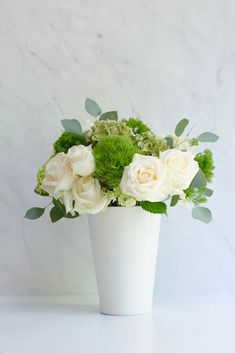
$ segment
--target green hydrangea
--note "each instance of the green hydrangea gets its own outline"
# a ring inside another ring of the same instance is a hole
[[[96,121],[88,133],[88,141],[92,143],[94,143],[106,136],[115,135],[119,135],[126,136],[131,138],[135,137],[131,128],[127,126],[125,122],[119,122],[111,120],[102,120],[100,121]]]
[[[190,141],[190,145],[192,146],[196,146],[199,145],[199,142],[197,138],[192,138]]]
[[[37,180],[37,184],[34,191],[38,194],[42,196],[48,196],[49,194],[45,191],[42,189],[42,183],[45,176],[46,162],[45,164],[41,166],[37,173],[36,178]]]
[[[207,197],[205,196],[206,188],[202,187],[203,188],[195,188],[191,186],[185,190],[184,191],[186,199],[191,200],[194,204],[196,206],[201,205],[199,204],[203,203],[207,202]]]
[[[62,152],[67,153],[70,147],[74,146],[75,145],[85,144],[86,141],[85,140],[84,136],[77,134],[73,132],[68,131],[64,131],[60,137],[56,140],[53,146],[56,154]]]
[[[118,205],[125,207],[131,207],[135,206],[137,202],[136,199],[129,195],[123,194],[122,194],[118,196],[117,201]]]
[[[200,153],[199,153],[195,156],[195,160],[198,162],[199,166],[204,173],[208,182],[211,182],[214,174],[213,172],[215,168],[214,164],[213,157],[211,150],[207,149],[204,152]]]
[[[159,157],[159,155],[161,151],[165,151],[167,148],[167,143],[165,139],[158,137],[149,131],[145,132],[140,135],[136,135],[136,143],[137,147],[141,150],[143,154],[157,156]]]
[[[131,163],[133,155],[140,152],[133,144],[131,139],[126,136],[107,136],[102,138],[94,147],[93,152],[96,162],[96,167],[95,171],[94,176],[97,177],[103,186],[107,186],[109,188],[113,188],[118,186],[122,177],[123,171],[125,167]]]
[[[118,205],[124,207],[132,207],[136,205],[137,201],[135,198],[129,195],[123,194],[120,188],[118,187],[111,190],[110,189],[107,193],[108,197],[110,201],[113,205]]]
[[[130,127],[133,131],[134,133],[141,134],[145,132],[150,131],[150,128],[141,121],[141,120],[133,118],[129,118],[128,120],[124,120],[124,121],[128,127]]]

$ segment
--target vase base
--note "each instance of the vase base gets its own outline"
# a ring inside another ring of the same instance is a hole
[[[152,308],[147,310],[133,311],[116,311],[108,310],[108,311],[100,309],[100,313],[103,315],[112,316],[135,316],[144,315],[148,315],[152,313]]]

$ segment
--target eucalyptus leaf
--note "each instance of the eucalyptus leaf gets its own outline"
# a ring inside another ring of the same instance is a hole
[[[101,109],[97,103],[93,100],[89,98],[86,98],[85,104],[85,108],[88,113],[95,117],[97,117],[102,113]]]
[[[146,201],[142,201],[141,200],[140,205],[145,211],[151,212],[149,213],[160,214],[167,214],[167,207],[165,203],[163,202],[154,202]]]
[[[212,196],[213,194],[213,190],[208,188],[206,188],[204,192],[204,195],[208,197]]]
[[[210,223],[212,220],[212,214],[210,210],[208,208],[204,207],[194,207],[192,210],[192,214],[193,218],[194,218],[201,221],[205,223]]]
[[[181,120],[181,122],[180,120],[176,126],[175,130],[175,134],[177,137],[181,136],[185,129],[188,124],[189,124],[189,120],[185,118]]]
[[[82,134],[82,129],[81,125],[79,121],[75,119],[64,119],[62,120],[61,121],[61,122],[65,130],[68,131],[79,134]]]
[[[55,206],[51,209],[50,214],[51,222],[54,223],[58,221],[64,217],[64,213],[57,207]]]
[[[172,207],[176,205],[180,199],[180,196],[178,195],[173,195],[171,199],[171,200],[170,206]]]
[[[205,187],[207,183],[207,180],[205,175],[201,169],[200,168],[197,174],[196,174],[191,183],[190,186],[197,188]]]
[[[31,219],[32,220],[40,218],[44,213],[45,212],[45,208],[33,207],[34,208],[30,208],[26,213],[24,217],[28,219]]]
[[[117,111],[109,111],[111,112],[106,112],[100,115],[99,120],[113,120],[117,121],[118,120],[118,116]]]
[[[169,148],[172,149],[174,144],[173,138],[169,136],[165,137],[165,139]]]
[[[219,138],[219,136],[213,133],[209,132],[205,132],[201,134],[197,137],[198,141],[203,142],[216,142]]]

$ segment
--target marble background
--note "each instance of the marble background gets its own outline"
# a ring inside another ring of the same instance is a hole
[[[196,134],[209,129],[220,135],[220,141],[213,146],[217,165],[214,185],[216,192],[209,204],[214,216],[214,222],[207,226],[192,219],[187,209],[175,208],[162,223],[157,274],[157,291],[175,294],[204,292],[235,291],[235,276],[234,157],[235,141],[234,137],[235,47],[235,2],[231,0],[216,1],[208,0],[124,0],[82,0],[0,0],[0,7],[0,177],[0,295],[11,295],[92,292],[96,290],[86,218],[69,221],[65,220],[52,225],[47,217],[31,222],[23,218],[26,209],[45,204],[46,200],[33,194],[36,170],[47,158],[50,153],[52,143],[60,132],[60,118],[75,117],[83,121],[88,117],[84,110],[85,97],[96,99],[104,110],[117,109],[122,117],[134,116],[146,119],[155,131],[164,133],[172,131],[180,117],[190,117]]]

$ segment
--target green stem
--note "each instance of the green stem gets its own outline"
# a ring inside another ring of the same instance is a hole
[[[43,208],[45,209],[53,203],[53,201],[51,201],[48,205]]]

